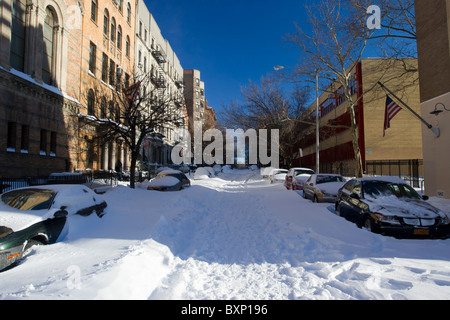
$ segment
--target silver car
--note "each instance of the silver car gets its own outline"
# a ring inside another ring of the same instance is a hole
[[[303,186],[303,197],[306,199],[310,199],[314,202],[330,202],[334,203],[337,197],[339,189],[343,186],[346,181],[346,179],[340,175],[334,174],[312,174],[308,179]]]

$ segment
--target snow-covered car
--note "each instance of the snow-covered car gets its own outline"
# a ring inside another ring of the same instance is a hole
[[[349,180],[340,190],[335,205],[336,213],[341,216],[372,232],[401,237],[448,237],[450,230],[450,220],[447,214],[425,201],[429,197],[419,195],[411,186],[399,178],[393,177],[368,177]]]
[[[99,200],[98,195],[86,186],[78,185],[46,185],[16,189],[2,194],[0,198],[0,270],[3,270],[22,258],[32,246],[42,244],[46,245],[55,243],[64,239],[68,231],[66,222],[69,215],[76,214],[87,216],[94,212],[100,217],[104,216],[103,212],[107,205],[105,201]]]
[[[273,169],[270,174],[269,177],[271,183],[283,183],[288,172],[288,170],[286,169]]]
[[[185,174],[180,171],[171,169],[167,169],[160,172],[155,179],[154,179],[147,184],[147,190],[168,191],[178,191],[186,187],[190,186],[190,181]]]
[[[296,167],[292,168],[290,168],[286,176],[284,184],[287,189],[290,190],[301,190],[303,189],[303,185],[310,176],[315,173],[314,171],[308,168]]]
[[[213,175],[210,170],[205,167],[198,167],[194,174],[194,180],[202,180],[207,179],[213,176]]]
[[[261,174],[263,178],[265,178],[269,177],[270,172],[274,169],[277,169],[273,167],[264,167],[260,169],[260,174]]]
[[[334,174],[312,174],[306,181],[303,186],[303,197],[306,199],[310,199],[314,202],[330,202],[335,203],[339,189],[343,186],[346,181],[346,179],[340,175]]]

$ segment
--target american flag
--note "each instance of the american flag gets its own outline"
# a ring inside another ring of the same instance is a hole
[[[389,127],[390,129],[390,121],[402,108],[396,103],[388,96],[386,96],[386,101],[385,116],[383,133],[383,137],[385,136],[385,132]]]

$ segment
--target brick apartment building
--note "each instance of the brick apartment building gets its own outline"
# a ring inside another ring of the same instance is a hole
[[[356,112],[359,143],[363,164],[363,169],[366,174],[407,175],[415,177],[415,184],[419,183],[417,178],[422,175],[422,163],[423,159],[422,146],[422,131],[420,121],[406,109],[399,112],[391,122],[391,126],[383,137],[384,120],[386,100],[386,93],[376,82],[381,81],[416,112],[420,110],[420,100],[417,77],[417,72],[405,72],[405,66],[411,70],[417,70],[417,60],[412,59],[397,62],[381,59],[363,59],[358,63],[350,82],[350,89],[354,99],[358,104]],[[319,98],[320,130],[320,172],[337,173],[349,176],[355,175],[356,165],[352,142],[353,138],[350,128],[350,116],[347,103],[340,93],[341,87],[333,83]],[[298,147],[302,149],[303,158],[297,158],[296,165],[300,165],[315,168],[316,147],[315,124],[304,135]],[[311,119],[315,119],[315,102],[307,113],[311,115]]]
[[[101,141],[94,139],[101,131],[101,127],[85,120],[92,116],[103,118],[113,117],[111,111],[117,108],[112,95],[132,82],[136,72],[147,72],[156,86],[163,84],[165,93],[173,97],[174,105],[187,122],[188,114],[184,103],[183,84],[184,71],[178,58],[167,40],[163,38],[156,22],[143,1],[121,0],[5,0],[0,3],[0,159],[0,176],[30,176],[45,175],[54,172],[115,169],[119,163],[125,171],[129,165],[129,151],[121,140]],[[156,129],[160,146],[153,145],[155,136],[149,137],[142,155],[144,160],[160,164],[170,163],[170,150],[179,138],[173,127],[165,126]],[[202,109],[206,109],[206,102],[200,99]],[[207,109],[213,119],[214,112]],[[198,93],[204,97],[204,89]]]
[[[82,26],[83,33],[82,38],[80,81],[80,90],[78,98],[81,105],[79,115],[91,115],[101,118],[117,117],[117,113],[109,112],[118,108],[115,90],[120,91],[129,84],[134,74],[134,62],[135,2],[130,0],[84,0],[85,11]],[[77,142],[76,169],[108,170],[115,169],[120,162],[123,169],[127,169],[129,165],[128,151],[119,138],[112,141],[99,141],[94,139],[101,127],[97,125],[83,125],[83,117],[80,116],[77,134]]]

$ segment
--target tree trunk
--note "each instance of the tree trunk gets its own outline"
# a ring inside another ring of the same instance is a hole
[[[354,104],[351,104],[349,110],[350,108],[351,126],[351,130],[353,138],[352,140],[353,144],[353,148],[356,162],[356,166],[355,173],[356,177],[362,177],[363,175],[363,171],[362,160],[361,151],[359,145],[359,139],[357,129],[356,117]]]
[[[136,176],[135,178],[136,168],[137,158],[138,156],[136,151],[134,150],[133,150],[131,155],[130,172],[130,188],[134,189],[135,187],[135,182]]]

